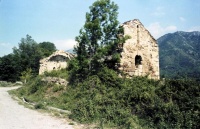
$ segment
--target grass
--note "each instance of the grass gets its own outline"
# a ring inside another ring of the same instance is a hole
[[[4,81],[0,81],[0,87],[9,87],[22,85],[23,84],[18,82],[14,83]]]

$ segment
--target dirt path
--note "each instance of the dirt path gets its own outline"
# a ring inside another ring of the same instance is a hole
[[[57,119],[59,118],[52,117],[47,114],[43,114],[38,112],[24,107],[25,106],[20,105],[14,100],[11,97],[8,93],[7,91],[12,89],[16,89],[16,87],[0,87],[0,129],[74,129],[73,125],[68,125],[70,124],[66,121],[62,119]]]

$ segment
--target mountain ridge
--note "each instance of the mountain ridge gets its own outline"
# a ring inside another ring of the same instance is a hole
[[[160,66],[161,76],[165,76],[171,78],[173,78],[179,76],[184,76],[195,77],[200,75],[200,32],[198,31],[188,32],[180,31],[176,31],[178,32],[170,33],[166,34],[157,39],[159,46],[160,52],[159,50],[160,60]]]

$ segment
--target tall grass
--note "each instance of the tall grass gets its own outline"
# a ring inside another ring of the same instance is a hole
[[[13,83],[5,81],[0,81],[0,87],[9,87],[14,86],[21,85],[21,83]]]

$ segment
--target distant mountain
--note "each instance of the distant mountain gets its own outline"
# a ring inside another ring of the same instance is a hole
[[[193,32],[188,32],[178,31],[178,32],[167,34],[159,38],[157,41],[159,45],[160,65],[160,66],[161,77],[170,77],[170,78],[187,76],[188,77],[193,77],[197,78],[200,77],[200,32],[197,31]]]
[[[74,51],[73,47],[72,49],[69,49],[65,51],[68,52],[72,54],[74,54],[74,53],[73,49]]]

